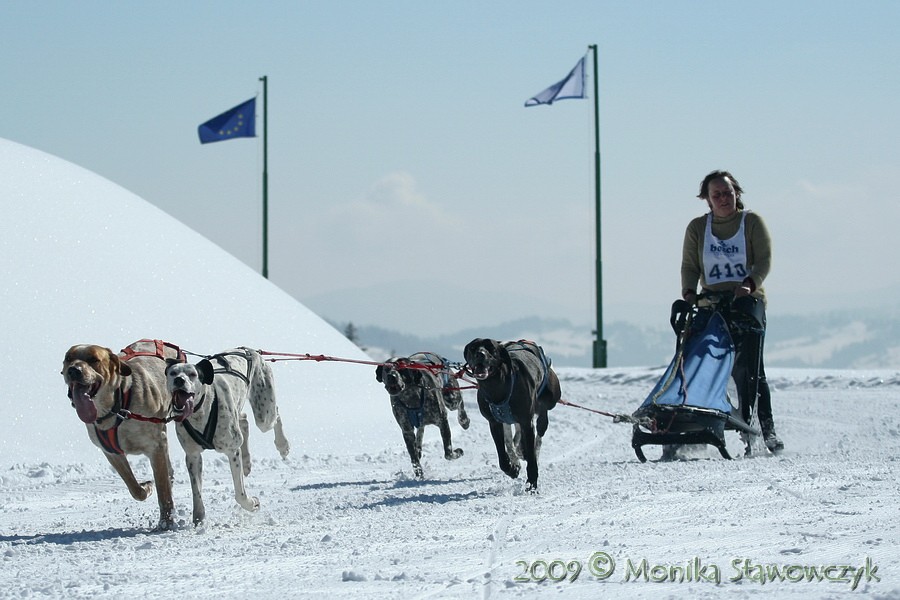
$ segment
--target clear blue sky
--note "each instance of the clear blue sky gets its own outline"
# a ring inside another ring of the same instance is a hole
[[[454,293],[509,305],[509,317],[535,313],[591,324],[594,313],[593,98],[524,109],[525,100],[563,77],[592,44],[599,45],[605,322],[628,319],[649,325],[665,324],[669,305],[679,292],[680,249],[685,224],[706,208],[695,196],[701,178],[716,167],[732,170],[745,189],[745,203],[765,218],[774,237],[775,257],[769,281],[770,313],[806,312],[880,297],[890,304],[900,290],[900,272],[892,252],[900,214],[896,182],[900,169],[900,35],[900,1],[729,1],[387,2],[4,2],[0,7],[0,47],[3,55],[0,136],[49,152],[101,174],[183,221],[257,270],[261,263],[261,142],[250,138],[200,146],[195,129],[201,122],[262,92],[259,76],[269,77],[270,279],[302,301],[339,290],[360,301],[359,315],[334,315],[364,323],[367,286],[413,283],[451,300]],[[476,315],[452,314],[447,326],[478,324]],[[434,320],[427,305],[402,308]]]

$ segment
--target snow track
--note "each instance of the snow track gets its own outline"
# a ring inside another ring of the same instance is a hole
[[[884,599],[900,595],[900,530],[896,518],[900,455],[898,379],[891,374],[854,373],[824,378],[797,372],[774,372],[772,378],[776,418],[788,450],[780,456],[740,457],[740,440],[729,432],[728,447],[738,458],[728,462],[707,446],[688,449],[678,461],[638,463],[630,447],[631,426],[563,405],[553,409],[541,456],[540,494],[524,493],[524,479],[512,480],[499,471],[486,423],[474,410],[473,394],[465,396],[474,420],[468,432],[452,423],[454,439],[467,453],[460,460],[444,461],[436,428],[426,431],[424,454],[425,480],[414,480],[398,429],[377,454],[330,446],[320,453],[304,440],[293,440],[297,456],[286,461],[265,457],[256,459],[246,485],[262,501],[260,511],[250,514],[236,506],[226,461],[206,452],[205,487],[208,521],[200,529],[190,526],[190,491],[183,463],[174,464],[178,529],[155,533],[156,501],[134,502],[98,452],[94,463],[6,463],[0,474],[0,597],[242,598],[247,597],[401,599],[562,597],[567,598],[719,598],[726,597],[833,598],[852,594]],[[643,399],[662,369],[560,370],[564,394],[570,401],[612,412],[632,412]],[[866,565],[867,558],[879,569],[862,578],[854,592],[849,582],[760,580],[753,575],[785,566]],[[698,576],[697,569],[719,568],[718,584]],[[609,577],[598,571],[607,557],[616,564]],[[150,475],[146,461],[135,461],[139,477]],[[251,431],[251,444],[261,447],[260,436]]]

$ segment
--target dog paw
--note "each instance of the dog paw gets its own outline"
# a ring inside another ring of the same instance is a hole
[[[469,429],[470,424],[470,420],[468,416],[463,416],[465,417],[460,417],[458,420],[459,425],[465,430]]]
[[[520,468],[517,466],[511,466],[508,468],[503,470],[510,478],[515,479],[519,476]]]
[[[528,482],[526,485],[525,489],[526,493],[532,494],[534,495],[538,494],[537,482]]]
[[[413,468],[415,477],[419,479],[423,479],[424,477],[424,471],[421,465],[414,465]]]
[[[463,456],[464,452],[461,448],[457,448],[445,453],[445,458],[448,460],[454,460],[459,458]]]
[[[290,443],[284,435],[282,430],[278,428],[275,435],[274,444],[280,455],[282,459],[286,459],[290,451]]]
[[[260,506],[260,502],[258,498],[254,496],[247,496],[247,503],[241,503],[241,506],[246,510],[250,512],[255,512],[259,510]]]
[[[150,497],[153,493],[154,486],[152,481],[147,481],[140,483],[138,488],[133,495],[136,500],[143,501]]]
[[[290,450],[290,445],[286,440],[283,444],[276,443],[276,447],[282,459],[286,459],[288,457]]]

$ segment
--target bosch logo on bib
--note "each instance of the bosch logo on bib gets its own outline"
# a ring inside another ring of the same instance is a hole
[[[716,254],[720,253],[727,254],[733,254],[739,252],[740,248],[736,245],[726,246],[722,244],[717,245],[713,244],[709,247],[709,252]]]

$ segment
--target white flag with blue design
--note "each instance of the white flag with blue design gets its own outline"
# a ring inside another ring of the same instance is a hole
[[[562,99],[581,99],[586,98],[586,82],[585,63],[587,55],[585,55],[578,62],[569,74],[562,80],[544,90],[525,102],[525,107],[534,106],[542,104],[552,105],[554,101]]]

